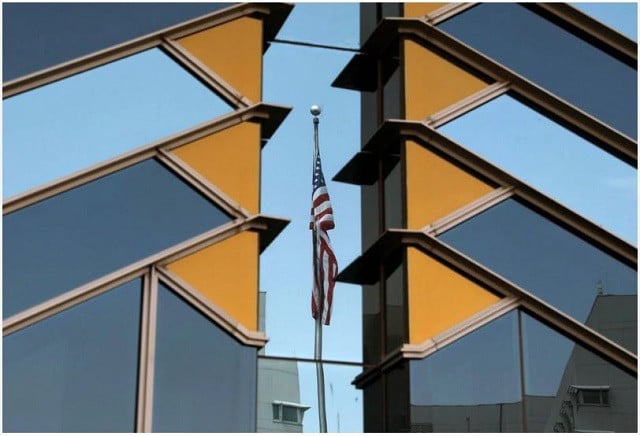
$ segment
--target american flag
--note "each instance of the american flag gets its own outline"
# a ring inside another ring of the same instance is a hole
[[[314,279],[311,304],[313,319],[321,315],[321,320],[325,325],[329,325],[331,316],[334,285],[338,270],[337,262],[330,243],[330,239],[327,231],[335,227],[332,207],[322,171],[319,152],[316,148],[314,169],[310,228],[313,235],[313,263]]]

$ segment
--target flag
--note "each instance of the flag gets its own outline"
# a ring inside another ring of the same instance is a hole
[[[332,207],[322,171],[319,152],[316,147],[313,178],[312,201],[310,227],[313,237],[313,273],[314,277],[311,306],[313,319],[321,315],[321,320],[325,325],[329,325],[331,316],[333,292],[338,269],[337,263],[327,231],[335,227]]]

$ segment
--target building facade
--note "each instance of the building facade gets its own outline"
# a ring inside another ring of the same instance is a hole
[[[361,149],[337,165],[332,194],[342,187],[360,192],[361,254],[340,264],[339,286],[352,286],[362,299],[349,306],[338,292],[331,329],[326,329],[324,361],[328,427],[330,432],[492,432],[637,431],[637,198],[637,43],[568,4],[362,3],[359,7],[359,47],[346,50],[322,41],[323,28],[313,29],[318,40],[292,41],[288,62],[342,63],[332,77],[334,90],[360,96],[360,124],[339,127],[360,132]],[[312,343],[298,340],[298,294],[308,298],[306,281],[289,293],[261,289],[263,255],[272,253],[290,220],[265,213],[263,159],[277,133],[299,108],[265,100],[265,58],[300,4],[3,4],[3,430],[9,432],[317,432],[318,404]],[[357,334],[358,350],[335,339]],[[280,254],[279,264],[290,264],[293,251]],[[338,229],[351,218],[337,215]]]
[[[342,271],[338,279],[363,285],[363,361],[370,366],[354,382],[364,393],[364,431],[492,432],[549,431],[637,431],[637,381],[637,247],[616,235],[622,228],[593,224],[605,216],[574,200],[580,193],[600,206],[615,200],[611,192],[603,193],[604,178],[589,171],[587,154],[595,150],[603,165],[635,179],[637,160],[637,44],[567,4],[361,4],[361,48],[338,77],[333,85],[362,92],[362,149],[338,173],[335,180],[362,186],[362,255]],[[591,322],[604,298],[621,299],[601,323]],[[628,204],[628,224],[635,227],[633,198]],[[557,189],[558,184],[581,185],[576,189]],[[510,167],[495,166],[501,159]]]

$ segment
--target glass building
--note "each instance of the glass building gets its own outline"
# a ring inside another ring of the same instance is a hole
[[[279,148],[278,137],[301,109],[273,98],[273,71],[304,76],[303,67],[322,71],[321,93],[359,100],[356,110],[345,104],[334,127],[356,147],[325,167],[325,176],[360,197],[358,218],[342,216],[337,226],[353,226],[359,253],[340,263],[341,304],[325,332],[324,367],[328,429],[332,432],[637,432],[637,43],[579,4],[366,3],[347,6],[357,12],[345,25],[340,20],[344,5],[322,5],[337,12],[302,41],[288,25],[307,6],[313,22],[318,5],[181,3],[47,4],[3,3],[3,431],[12,432],[295,432],[318,431],[318,400],[312,344],[298,321],[301,294],[308,303],[308,283],[273,282],[283,289],[264,289],[264,275],[278,275],[279,264],[295,269],[295,255],[277,242],[309,224],[267,213],[282,204],[265,193],[265,156],[293,160],[294,148]],[[351,48],[327,35],[339,29],[360,34]],[[277,198],[296,202],[287,190]]]

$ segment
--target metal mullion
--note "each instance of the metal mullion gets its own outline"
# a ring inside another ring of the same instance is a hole
[[[157,322],[157,275],[154,268],[151,266],[145,276],[142,305],[142,314],[140,338],[139,370],[138,381],[138,397],[136,417],[136,432],[152,432],[153,392],[156,330]]]
[[[454,326],[446,330],[419,344],[406,344],[399,350],[403,358],[410,359],[423,359],[452,343],[473,332],[487,324],[520,307],[520,300],[516,297],[504,297],[500,301],[462,321]]]
[[[514,188],[510,186],[505,187],[500,187],[458,209],[446,216],[433,222],[421,229],[426,233],[433,236],[437,236],[491,208],[514,195]]]
[[[436,25],[452,17],[461,13],[474,6],[477,3],[448,3],[440,8],[426,15],[424,19],[431,24]]]
[[[282,5],[268,5],[245,3],[231,6],[219,11],[214,11],[208,14],[152,33],[54,66],[14,79],[3,84],[3,99],[53,82],[103,65],[160,45],[165,37],[172,39],[180,38],[242,17],[258,14],[264,16],[263,21],[274,15],[276,20],[281,20],[273,13],[275,8],[282,8]]]
[[[198,59],[187,51],[177,42],[170,39],[164,38],[161,46],[167,53],[172,58],[187,70],[204,83],[227,102],[237,109],[255,104],[227,82]]]
[[[126,153],[63,177],[7,199],[3,203],[3,215],[10,213],[51,197],[114,172],[155,156],[158,148],[169,150],[241,123],[258,113],[263,105],[258,104],[251,107],[242,109],[219,117],[155,142],[145,145]]]
[[[138,264],[134,264],[127,268],[122,269],[43,302],[3,320],[3,336],[9,335],[75,306],[89,299],[97,296],[144,274],[144,267]]]
[[[148,433],[152,431],[153,425],[153,394],[155,367],[156,344],[158,319],[158,276],[155,268],[151,266],[146,277],[145,290],[143,301],[143,322],[141,334],[140,355],[140,373],[138,383],[138,412],[136,420],[136,431],[140,433]]]
[[[184,299],[199,312],[212,321],[244,345],[260,348],[266,345],[267,339],[264,333],[257,331],[252,331],[248,329],[219,307],[201,295],[187,283],[176,275],[164,268],[158,267],[157,272],[160,279],[164,284],[177,294]]]
[[[508,92],[509,90],[509,82],[497,82],[477,92],[424,119],[422,122],[435,129],[452,120],[463,115]]]
[[[253,214],[245,209],[219,188],[210,182],[194,169],[173,153],[159,149],[157,159],[166,165],[194,188],[226,212],[237,218],[247,218]]]

